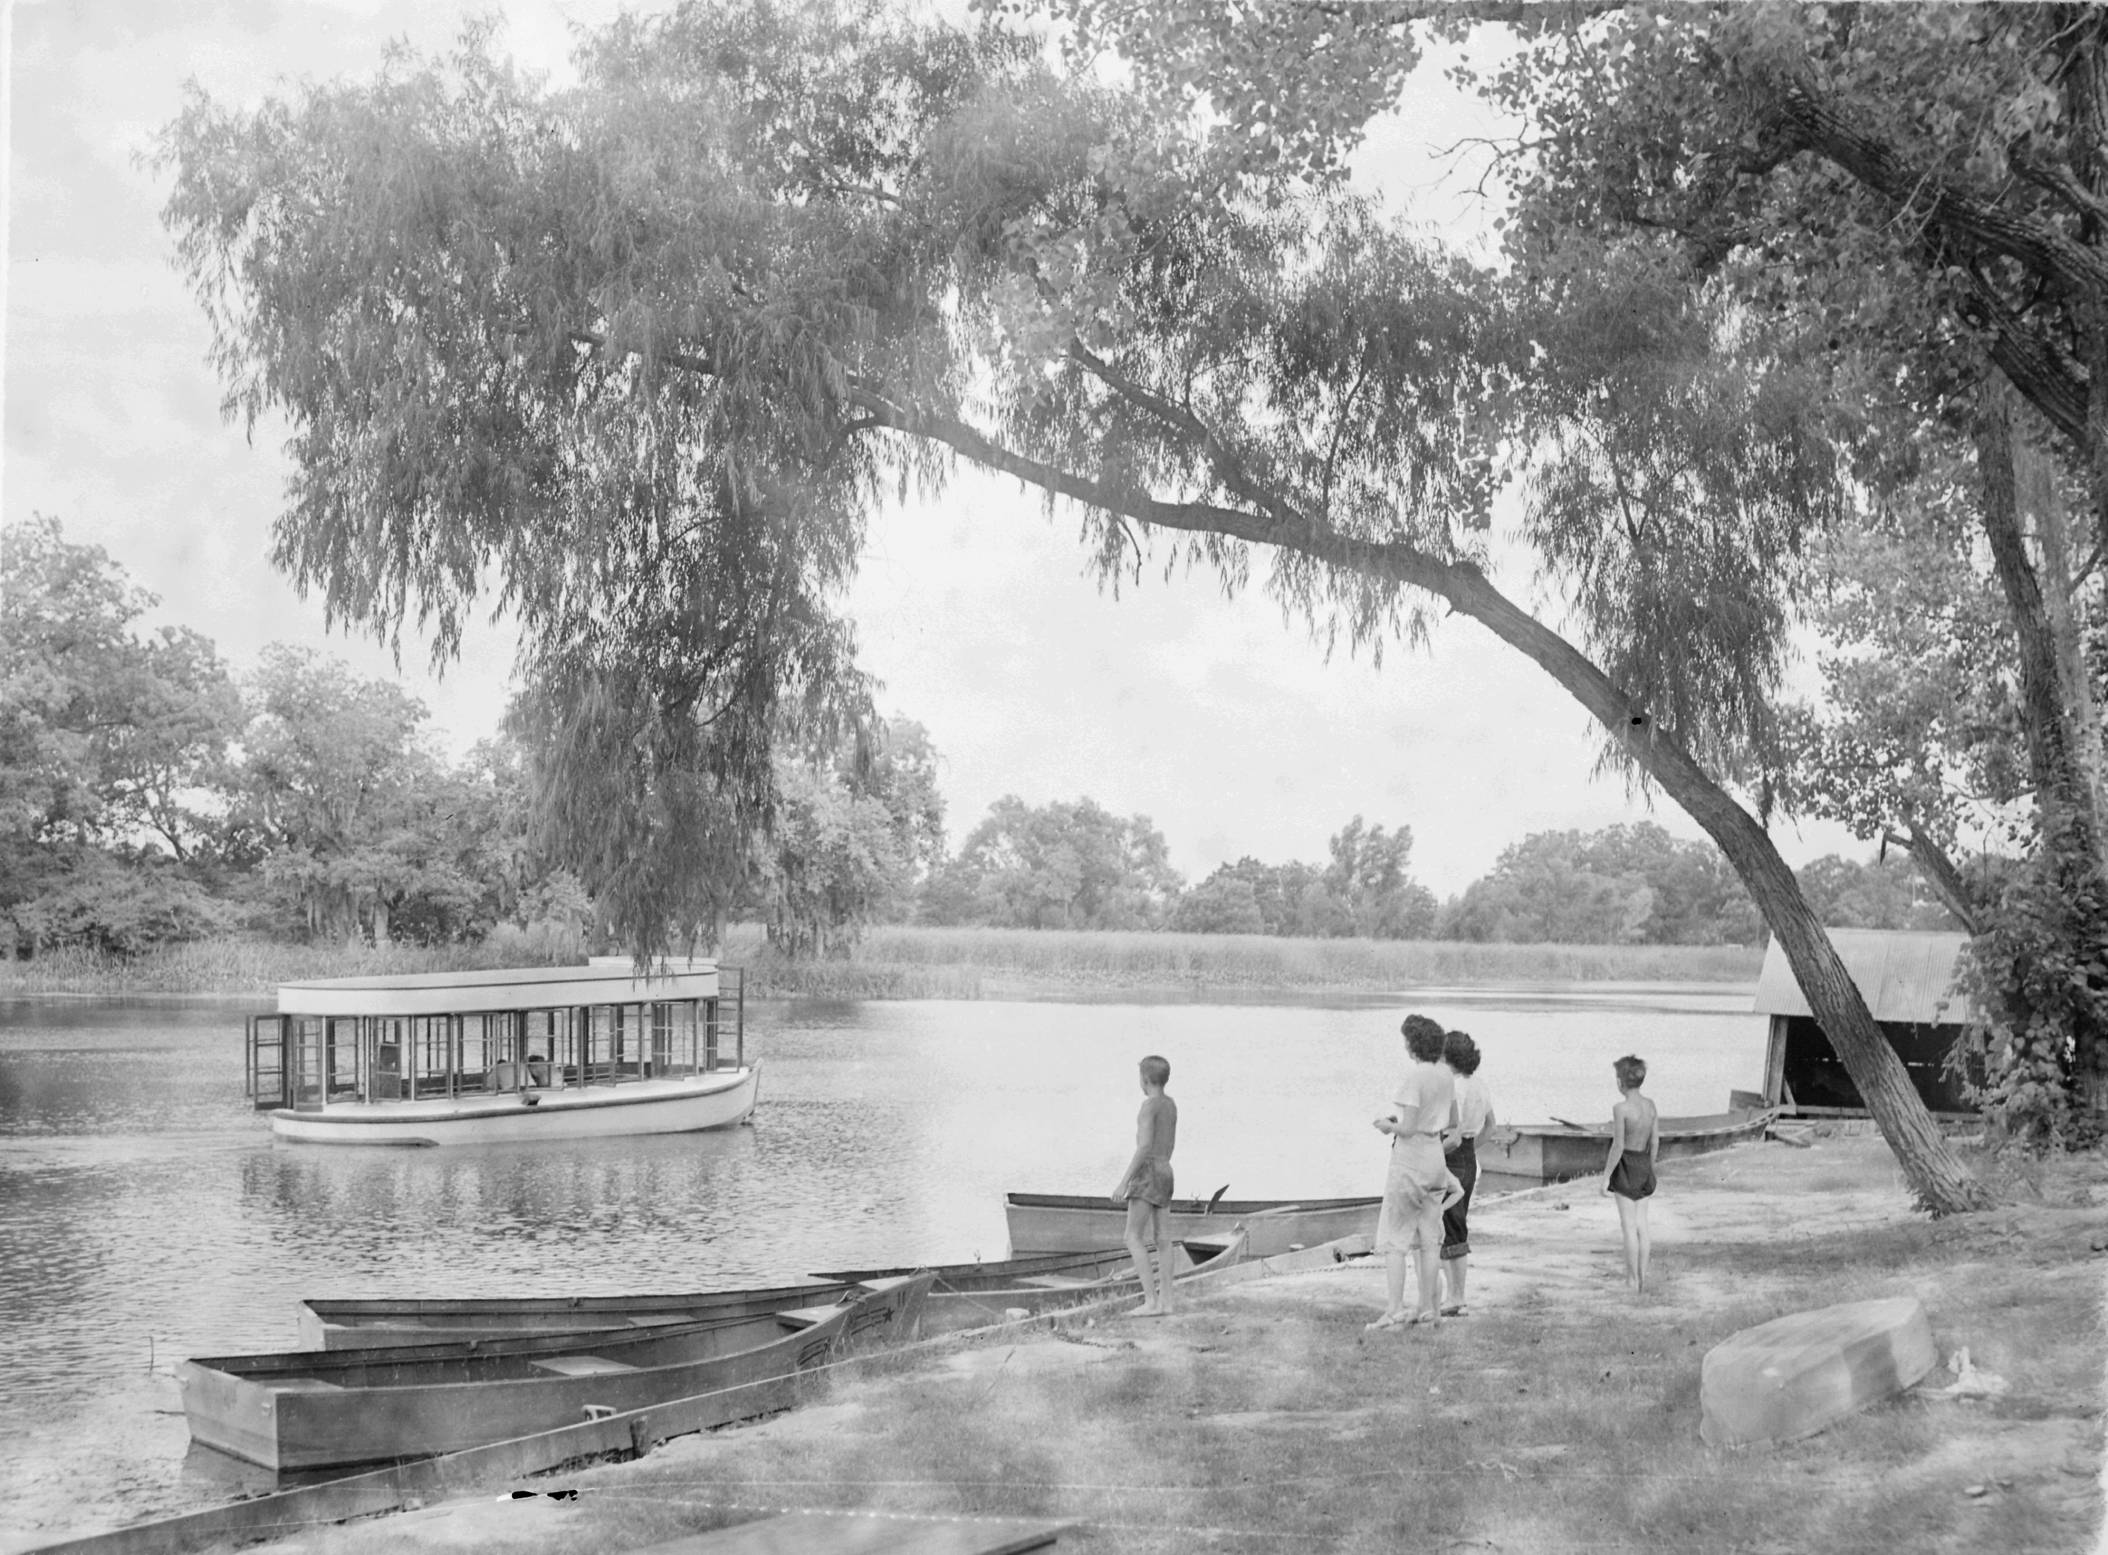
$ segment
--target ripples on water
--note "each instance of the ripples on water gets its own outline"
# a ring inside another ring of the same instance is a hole
[[[1651,1061],[1650,1091],[1666,1114],[1715,1112],[1760,1077],[1765,1032],[1744,990],[1600,986],[1555,990],[1422,990],[1411,999],[1279,1004],[957,1002],[749,1005],[751,1045],[765,1060],[756,1125],[719,1133],[533,1147],[394,1150],[277,1145],[244,1100],[240,1007],[199,1002],[0,1000],[0,1345],[10,1362],[0,1385],[0,1459],[11,1469],[0,1544],[47,1539],[224,1499],[248,1478],[211,1454],[190,1454],[172,1369],[178,1358],[291,1347],[299,1297],[631,1292],[786,1282],[819,1268],[1004,1257],[1003,1191],[1107,1192],[1131,1151],[1138,1057],[1153,1050],[1170,1057],[1181,1117],[1177,1170],[1183,1191],[1265,1197],[1375,1193],[1383,1175],[1383,1140],[1368,1126],[1402,1073],[1396,1020],[1410,1006],[1477,1035],[1502,1119],[1608,1116],[1611,1059],[1636,1049]]]

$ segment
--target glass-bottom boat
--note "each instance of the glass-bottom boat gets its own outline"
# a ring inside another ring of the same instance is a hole
[[[251,1016],[247,1023],[247,1091],[280,1137],[313,1143],[411,1145],[536,1141],[715,1129],[747,1122],[757,1102],[759,1066],[745,1055],[743,980],[738,970],[699,961],[660,964],[642,973],[625,960],[561,967],[314,980],[280,985],[277,1013]]]

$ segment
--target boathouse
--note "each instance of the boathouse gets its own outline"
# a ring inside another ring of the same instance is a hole
[[[1953,990],[1959,958],[1968,937],[1960,932],[1828,929],[1829,936],[1880,1027],[1899,1054],[1921,1098],[1934,1113],[1973,1112],[1946,1066],[1947,1052],[1976,1016],[1968,1001]],[[1770,1021],[1764,1085],[1765,1102],[1792,1115],[1819,1117],[1865,1117],[1866,1105],[1826,1034],[1815,1020],[1777,940],[1768,943],[1753,1006]]]

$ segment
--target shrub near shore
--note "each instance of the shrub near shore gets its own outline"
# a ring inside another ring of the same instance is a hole
[[[1585,946],[1276,938],[1260,936],[893,926],[874,929],[851,958],[796,961],[777,955],[754,924],[729,930],[720,959],[747,972],[749,997],[834,999],[1044,997],[1114,991],[1187,995],[1372,993],[1414,987],[1550,982],[1734,983],[1754,981],[1761,954],[1744,946]],[[0,991],[28,994],[250,996],[300,978],[443,972],[512,966],[576,964],[576,957],[524,935],[471,946],[300,945],[232,939],[198,941],[127,959],[63,949],[28,961],[0,962]]]

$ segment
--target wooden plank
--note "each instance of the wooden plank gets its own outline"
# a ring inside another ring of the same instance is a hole
[[[787,1514],[650,1546],[635,1555],[1011,1555],[1051,1547],[1072,1524],[1013,1519],[945,1519],[850,1513],[846,1514],[804,1512]]]

